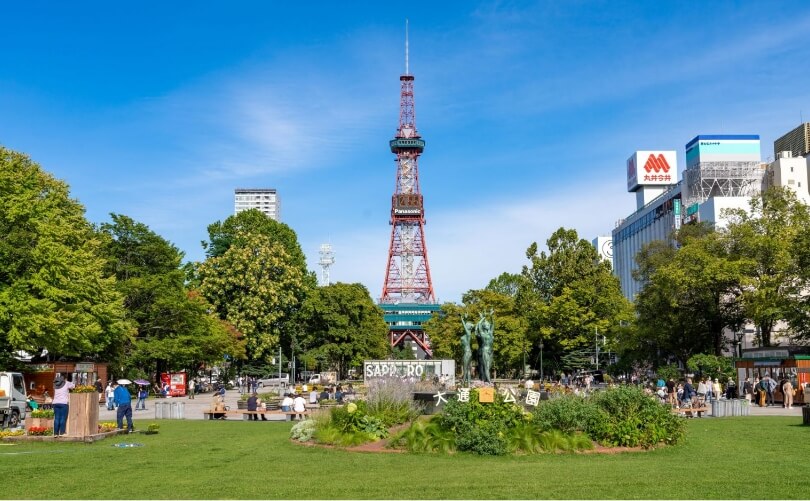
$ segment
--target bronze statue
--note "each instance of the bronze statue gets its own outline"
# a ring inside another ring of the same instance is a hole
[[[471,372],[472,350],[471,346],[472,334],[475,330],[476,326],[473,322],[467,320],[463,314],[462,316],[462,325],[465,333],[460,336],[462,352],[462,378],[463,384],[469,385],[471,378]]]
[[[477,323],[467,320],[466,316],[462,314],[462,324],[464,332],[460,337],[462,352],[462,378],[463,384],[469,384],[471,379],[471,373],[472,350],[471,346],[472,334],[475,333],[478,343],[477,357],[478,367],[478,379],[485,382],[491,382],[491,370],[493,358],[494,330],[494,310],[490,309],[489,312],[481,312],[480,317]]]
[[[479,372],[480,379],[485,382],[491,382],[491,369],[493,358],[494,330],[494,320],[493,318],[494,310],[490,309],[489,313],[479,312],[480,318],[476,326],[476,332],[479,344],[479,357],[480,361]]]

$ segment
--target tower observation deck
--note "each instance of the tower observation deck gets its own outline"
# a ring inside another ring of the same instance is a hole
[[[432,354],[429,341],[421,325],[440,307],[436,302],[431,277],[424,231],[425,224],[423,196],[420,188],[418,172],[418,160],[425,147],[425,142],[418,133],[416,127],[413,85],[415,77],[408,73],[406,36],[406,73],[400,76],[401,83],[399,125],[394,138],[389,143],[391,152],[396,155],[396,181],[391,208],[391,233],[386,271],[380,303],[385,313],[385,319],[389,326],[389,337],[392,346],[403,345],[409,338],[430,358]]]

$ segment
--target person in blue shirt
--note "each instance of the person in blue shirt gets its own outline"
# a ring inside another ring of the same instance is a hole
[[[121,379],[117,381],[118,385],[114,391],[114,401],[117,406],[117,426],[119,430],[123,428],[123,418],[126,417],[127,421],[127,428],[129,433],[133,433],[134,430],[132,420],[131,395],[125,385],[132,383],[126,379]]]

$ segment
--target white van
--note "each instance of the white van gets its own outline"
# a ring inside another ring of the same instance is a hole
[[[272,374],[266,377],[258,379],[257,383],[259,388],[268,387],[277,387],[281,386],[285,387],[289,385],[290,379],[290,375],[287,373],[283,373],[279,374]]]

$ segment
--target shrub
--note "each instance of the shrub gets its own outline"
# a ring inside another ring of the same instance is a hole
[[[571,395],[563,395],[540,403],[533,411],[533,421],[541,431],[558,430],[568,434],[579,432],[587,432],[594,422],[600,418],[599,409],[591,400],[573,394]]]
[[[473,389],[469,402],[462,402],[455,400],[450,400],[445,405],[443,414],[437,417],[437,424],[446,430],[453,430],[455,437],[455,447],[460,451],[468,451],[483,455],[503,455],[509,451],[509,444],[507,438],[509,430],[525,422],[523,409],[511,402],[504,402],[501,395],[496,395],[495,402],[484,404],[478,402],[477,391]]]
[[[456,448],[454,431],[443,427],[441,418],[435,415],[430,421],[426,423],[420,420],[413,422],[410,427],[402,431],[390,441],[389,446],[396,447],[403,447],[413,452],[433,452],[450,453]]]
[[[672,413],[669,407],[648,396],[640,389],[628,385],[596,393],[589,398],[599,408],[599,419],[593,420],[587,431],[592,438],[606,445],[652,447],[659,443],[675,444],[684,437],[684,419]]]
[[[310,441],[315,433],[317,425],[316,421],[312,419],[300,421],[293,426],[290,433],[290,437],[294,440],[302,442],[306,442]]]
[[[50,419],[54,418],[54,411],[51,409],[36,409],[38,410],[33,410],[30,414],[32,418],[39,418]]]
[[[369,415],[377,417],[387,426],[391,426],[411,421],[419,415],[419,411],[413,399],[414,384],[401,378],[388,377],[371,379],[367,384],[366,411]]]

